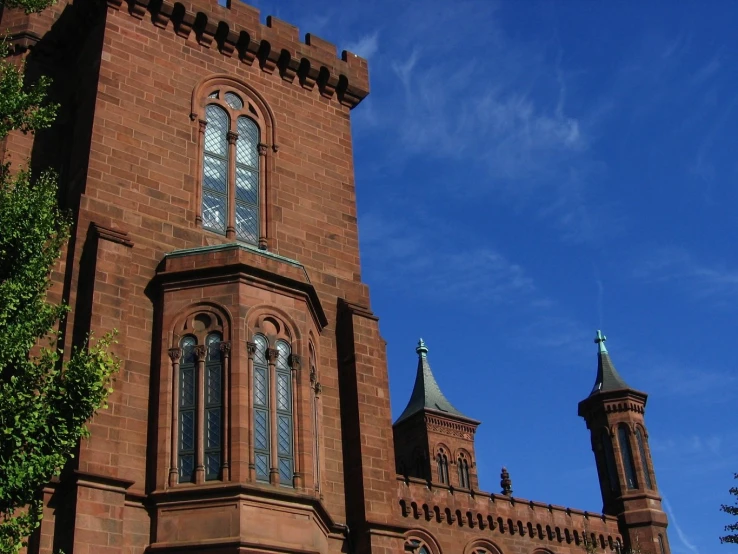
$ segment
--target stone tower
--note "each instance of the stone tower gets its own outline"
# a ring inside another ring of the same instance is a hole
[[[470,490],[478,489],[478,483],[474,447],[474,435],[480,422],[465,416],[446,399],[435,379],[428,360],[428,349],[421,338],[417,347],[418,363],[414,387],[408,404],[393,426],[397,473],[430,481],[435,484]]]
[[[606,337],[598,330],[595,341],[598,348],[598,367],[596,380],[590,395],[579,403],[578,412],[585,420],[590,433],[603,501],[603,513],[617,516],[627,547],[635,549],[640,546],[644,551],[659,554],[671,554],[666,533],[667,518],[662,508],[648,443],[648,435],[644,418],[647,395],[628,386],[615,368],[605,345]]]

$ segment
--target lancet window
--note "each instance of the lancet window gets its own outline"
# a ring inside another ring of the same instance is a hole
[[[638,484],[636,475],[631,446],[629,438],[629,432],[625,424],[618,425],[618,434],[622,463],[624,467],[625,476],[626,480],[626,484],[629,489],[634,489],[638,488]]]

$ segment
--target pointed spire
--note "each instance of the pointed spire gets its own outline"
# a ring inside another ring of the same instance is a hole
[[[446,415],[460,417],[466,420],[470,420],[455,408],[445,397],[437,383],[431,370],[427,355],[429,350],[421,337],[415,350],[418,355],[418,364],[414,388],[407,406],[395,423],[396,424],[423,410],[427,410],[444,413]]]
[[[594,341],[598,346],[598,370],[595,384],[590,395],[611,390],[626,389],[630,388],[618,373],[611,360],[607,349],[605,345],[606,338],[600,330],[597,330]]]

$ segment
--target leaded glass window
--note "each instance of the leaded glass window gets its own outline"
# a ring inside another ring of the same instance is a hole
[[[210,333],[206,339],[207,354],[205,366],[205,439],[204,450],[205,476],[207,480],[218,479],[222,463],[222,445],[223,439],[222,435],[223,413],[222,364],[220,346],[222,339],[220,333]]]
[[[643,471],[646,485],[649,489],[653,489],[653,484],[649,470],[649,467],[646,455],[645,442],[641,429],[637,427],[636,432],[636,437]]]
[[[179,369],[179,388],[178,392],[179,412],[177,425],[178,439],[178,447],[179,482],[189,482],[194,478],[196,438],[196,407],[197,395],[196,358],[194,351],[197,341],[194,336],[184,336],[179,343],[182,352]]]
[[[430,551],[427,546],[421,539],[411,538],[406,541],[405,546],[405,552],[416,554],[430,554]]]
[[[202,224],[205,228],[232,237],[234,233],[237,240],[254,244],[259,244],[260,228],[259,221],[260,199],[259,189],[262,178],[260,174],[260,153],[264,156],[266,151],[260,151],[261,129],[262,122],[254,105],[235,92],[227,90],[217,90],[209,94],[204,112],[205,128],[203,138],[202,200],[201,211]]]
[[[663,536],[660,533],[658,536],[659,550],[659,554],[665,554],[665,549]]]
[[[443,452],[439,452],[436,458],[438,475],[439,481],[442,484],[449,484],[448,469],[448,461],[447,457]]]
[[[469,470],[468,461],[463,457],[458,458],[458,463],[459,483],[461,488],[470,488]]]
[[[256,346],[253,365],[254,369],[253,397],[254,411],[254,452],[256,479],[260,481],[269,481],[270,461],[270,451],[269,382],[269,368],[267,363],[266,352],[268,345],[266,338],[262,335],[256,335],[253,340]]]
[[[290,353],[290,346],[284,341],[280,340],[275,344],[278,354],[276,364],[276,392],[277,404],[276,408],[277,418],[277,443],[278,469],[280,477],[280,483],[287,486],[292,486],[293,478],[293,432],[292,409],[292,386],[291,371],[289,363]]]
[[[225,234],[228,216],[227,211],[228,185],[228,146],[227,135],[230,124],[230,119],[226,111],[217,105],[211,104],[206,107],[206,119],[207,123],[204,136],[203,174],[202,183],[202,216],[203,226],[217,232]]]
[[[618,428],[618,432],[621,455],[622,462],[624,467],[627,487],[630,489],[634,489],[638,488],[638,484],[634,465],[631,447],[629,440],[629,433],[625,425],[621,424]]]
[[[601,436],[601,440],[604,458],[605,467],[610,488],[611,491],[616,491],[618,487],[618,481],[614,453],[610,435],[607,430],[603,430]]]

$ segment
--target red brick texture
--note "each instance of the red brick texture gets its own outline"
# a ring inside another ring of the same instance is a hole
[[[60,175],[60,201],[74,216],[73,235],[53,275],[52,300],[64,299],[73,309],[61,328],[66,349],[115,328],[120,339],[115,351],[123,362],[109,406],[90,422],[91,433],[59,481],[45,489],[46,517],[29,550],[139,554],[146,552],[209,552],[398,553],[422,539],[433,554],[484,548],[494,553],[580,552],[585,531],[606,551],[619,535],[617,519],[478,492],[473,439],[428,431],[424,439],[428,453],[441,441],[449,442],[451,459],[463,448],[472,459],[470,490],[459,490],[455,466],[449,466],[450,486],[397,476],[385,348],[360,270],[350,112],[370,91],[366,61],[310,34],[301,42],[297,28],[270,16],[262,26],[257,10],[235,0],[225,7],[212,0],[107,0],[76,0],[73,4],[63,1],[37,16],[4,9],[0,23],[14,35],[17,59],[26,59],[29,78],[48,73],[55,79],[50,96],[61,105],[56,125],[34,137],[13,133],[0,147],[4,160],[19,164],[32,155],[31,168],[54,167]],[[201,191],[204,93],[221,87],[240,92],[261,126],[259,245],[244,245],[202,228]],[[217,479],[207,480],[199,466],[192,482],[178,482],[176,379],[180,338],[210,329],[223,333],[223,462]],[[284,484],[273,467],[269,483],[255,480],[253,406],[253,338],[256,333],[291,344],[294,477]]]

